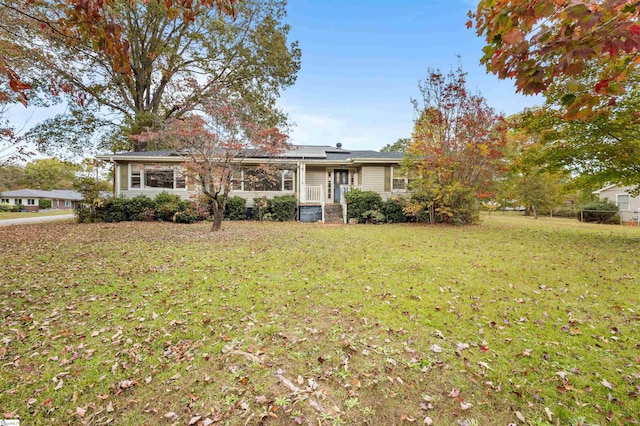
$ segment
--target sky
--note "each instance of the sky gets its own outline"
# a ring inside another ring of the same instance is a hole
[[[298,40],[302,53],[301,67],[295,85],[284,90],[278,106],[287,112],[293,125],[290,131],[290,142],[295,144],[316,145],[334,145],[339,142],[347,149],[367,149],[378,150],[400,138],[410,137],[415,114],[410,99],[419,96],[418,82],[428,76],[428,69],[439,69],[445,73],[460,63],[468,75],[468,89],[480,92],[495,110],[510,115],[542,101],[541,99],[517,95],[512,81],[502,81],[490,74],[479,64],[483,44],[472,29],[466,29],[467,11],[478,4],[471,0],[288,0],[286,23],[291,26],[289,41]],[[27,110],[18,105],[11,108],[8,115],[19,130],[26,130],[42,119],[63,111],[65,106],[58,106],[47,111],[32,107]]]
[[[279,104],[295,124],[290,134],[293,144],[332,145],[341,142],[346,149],[378,149],[403,137],[410,137],[415,113],[410,100],[419,96],[418,82],[426,78],[430,68],[447,72],[460,63],[468,75],[468,88],[481,93],[495,110],[509,115],[541,102],[539,98],[517,95],[512,81],[501,81],[493,75],[488,75],[480,62],[483,44],[472,29],[466,29],[467,12],[478,4],[470,0],[289,0],[287,22],[291,25],[290,40],[298,40],[302,51],[302,66],[295,85],[283,91]]]

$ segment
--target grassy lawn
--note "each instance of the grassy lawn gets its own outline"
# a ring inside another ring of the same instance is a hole
[[[9,219],[14,219],[34,217],[51,216],[64,215],[69,214],[73,214],[73,210],[53,210],[38,212],[0,212],[0,220]]]
[[[639,285],[640,228],[588,225],[572,220],[491,215],[479,227],[399,226],[328,226],[294,223],[225,223],[223,232],[210,235],[207,224],[179,225],[167,223],[61,224],[0,228],[0,418],[21,418],[25,424],[224,424],[387,425],[409,423],[443,425],[537,425],[636,424],[640,418],[640,297]]]

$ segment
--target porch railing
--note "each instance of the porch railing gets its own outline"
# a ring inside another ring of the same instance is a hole
[[[323,224],[325,221],[325,205],[324,194],[322,185],[302,185],[300,193],[300,203],[319,203],[321,206],[321,217]]]

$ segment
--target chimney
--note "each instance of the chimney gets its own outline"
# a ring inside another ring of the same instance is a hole
[[[337,150],[338,149],[341,149],[342,147],[342,143],[338,142],[336,145]]]

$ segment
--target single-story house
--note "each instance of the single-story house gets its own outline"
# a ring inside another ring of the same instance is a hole
[[[335,212],[337,207],[341,216],[345,217],[343,194],[351,189],[374,191],[380,194],[383,199],[388,199],[396,192],[406,192],[407,178],[399,169],[404,154],[397,152],[380,152],[369,150],[347,150],[337,143],[336,147],[293,145],[276,157],[262,156],[255,152],[238,160],[241,164],[241,170],[234,178],[230,196],[239,196],[245,198],[250,209],[253,205],[253,199],[263,197],[271,198],[278,195],[291,194],[298,198],[299,220],[311,222],[325,219],[325,213],[330,210]],[[183,164],[185,157],[173,150],[162,151],[129,152],[100,156],[96,158],[114,163],[114,196],[133,197],[139,195],[153,197],[164,191],[178,195],[187,200],[198,191],[195,185],[184,173]],[[255,168],[266,163],[277,165],[279,170],[277,179],[263,179]]]
[[[71,190],[49,190],[51,191],[28,189],[21,189],[17,190],[7,191],[0,193],[0,203],[15,205],[21,205],[23,210],[36,213],[39,209],[39,200],[44,199],[51,200],[51,209],[74,209],[76,202],[81,201],[83,197],[79,192]]]
[[[618,206],[620,218],[623,223],[639,223],[638,219],[640,212],[640,197],[634,197],[629,193],[636,187],[628,186],[620,186],[615,184],[611,184],[592,193],[598,195],[600,200],[607,201],[614,203]]]

